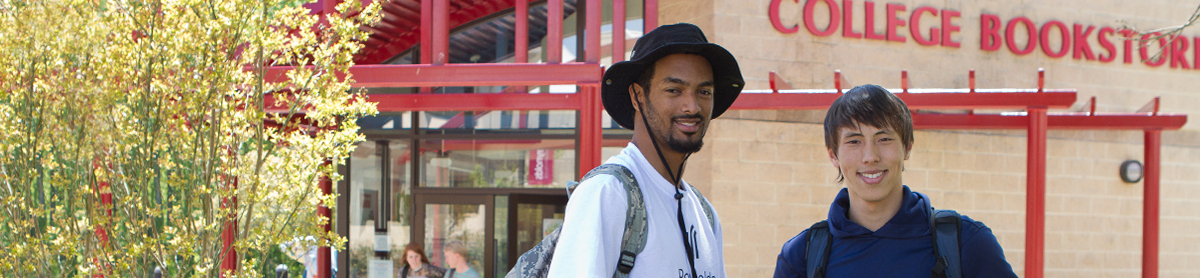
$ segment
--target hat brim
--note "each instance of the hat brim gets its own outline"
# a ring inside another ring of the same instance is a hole
[[[716,119],[728,109],[737,98],[745,84],[737,62],[733,55],[721,46],[710,43],[676,43],[664,45],[635,61],[625,61],[614,64],[605,72],[602,87],[602,101],[607,112],[621,127],[632,130],[634,126],[633,121],[635,110],[629,95],[629,88],[644,71],[648,66],[653,66],[656,61],[668,55],[682,53],[699,55],[706,58],[713,70],[714,94],[714,104],[711,118]]]

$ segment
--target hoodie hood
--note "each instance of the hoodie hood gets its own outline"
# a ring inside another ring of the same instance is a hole
[[[929,198],[924,194],[912,191],[905,185],[902,192],[903,200],[899,211],[886,223],[881,228],[874,232],[852,221],[848,217],[850,203],[847,189],[843,188],[839,193],[830,208],[828,218],[830,222],[830,230],[832,235],[839,238],[863,236],[898,239],[925,237],[930,235],[929,213],[930,207]]]

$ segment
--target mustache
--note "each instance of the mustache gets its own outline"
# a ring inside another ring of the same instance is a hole
[[[703,120],[703,117],[698,113],[694,113],[696,114],[686,114],[673,116],[671,119],[673,120],[688,119],[694,119]]]

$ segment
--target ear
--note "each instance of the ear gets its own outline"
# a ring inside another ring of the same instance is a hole
[[[832,166],[836,167],[834,168],[840,167],[839,162],[838,164],[838,159],[835,153],[832,149],[827,149],[827,152],[829,156]]]
[[[640,99],[641,104],[645,102],[643,97],[645,92],[643,91],[643,87],[636,83],[631,83],[628,89],[631,103],[635,112],[639,112],[640,108],[638,104]]]
[[[910,156],[912,150],[912,146],[911,145],[906,148],[903,160],[907,160],[911,157]]]

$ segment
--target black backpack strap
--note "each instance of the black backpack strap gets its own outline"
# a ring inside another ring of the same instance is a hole
[[[935,256],[935,264],[932,270],[933,277],[957,278],[962,278],[961,261],[959,243],[959,234],[961,223],[960,215],[955,210],[936,210],[931,208],[930,215],[930,220],[932,235],[934,240]]]
[[[831,248],[833,238],[830,232],[828,220],[823,220],[814,224],[809,228],[808,233],[809,238],[807,243],[806,264],[807,278],[824,278],[826,269],[828,264],[828,259]]]

